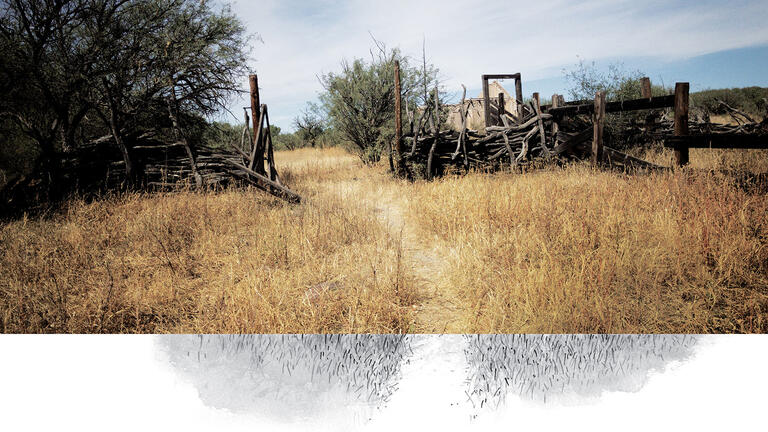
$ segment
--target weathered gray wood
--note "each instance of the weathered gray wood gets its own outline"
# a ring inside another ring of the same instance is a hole
[[[768,135],[737,134],[735,133],[711,133],[709,134],[702,134],[682,136],[673,136],[664,138],[664,146],[672,148],[702,148],[725,149],[768,149]]]
[[[537,120],[540,138],[540,144],[543,151],[547,159],[551,158],[551,154],[550,150],[546,147],[546,138],[545,131],[543,123],[541,110],[540,105],[539,93],[537,92],[533,94],[533,106],[536,117]]]
[[[263,130],[264,112],[261,108],[256,110],[260,113],[258,123],[254,123],[254,142],[248,164],[248,168],[264,174],[263,161],[263,150],[260,144],[262,140]],[[257,160],[260,161],[260,169],[257,163]],[[261,152],[261,156],[257,155]]]
[[[658,170],[669,170],[670,168],[654,164],[611,148],[607,146],[603,146],[604,156],[606,160],[610,163],[617,161],[622,163],[626,166],[631,166],[639,168]]]
[[[440,122],[439,95],[437,86],[436,85],[434,91],[435,121],[435,125],[434,140],[431,147],[428,155],[427,166],[427,178],[429,181],[432,177],[432,164],[435,150],[439,140],[440,130],[439,132]]]
[[[666,96],[660,96],[649,99],[645,98],[623,101],[610,102],[605,105],[605,109],[606,113],[650,109],[673,107],[675,99],[674,95],[668,95]],[[581,114],[590,114],[594,113],[594,103],[589,104],[567,105],[556,108],[549,108],[546,112],[554,116],[559,116]]]
[[[228,159],[223,159],[238,170],[229,171],[233,174],[254,181],[254,183],[266,191],[274,195],[292,202],[299,203],[301,199],[300,195],[283,186],[263,175],[258,173],[243,165],[235,161]]]
[[[482,86],[484,109],[484,123],[486,127],[493,126],[491,119],[489,89],[488,80],[486,75],[481,75],[482,82]]]
[[[519,124],[523,123],[524,119],[523,95],[522,90],[521,77],[519,75],[515,79],[515,93],[517,109],[518,123]]]
[[[646,77],[642,77],[641,80],[641,90],[642,98],[646,98],[650,99],[652,96],[652,90],[651,85],[650,78]]]
[[[552,127],[551,129],[552,133],[552,137],[556,138],[559,130],[559,126],[556,118],[552,123]],[[561,105],[560,104],[560,99],[559,101],[560,96],[557,94],[553,94],[552,97],[552,102],[551,106],[552,108],[556,108]]]
[[[689,112],[689,83],[680,82],[675,84],[674,105],[674,136],[687,136],[689,132],[688,118]],[[684,145],[678,145],[674,151],[676,165],[680,167],[689,163],[689,148]]]
[[[499,93],[498,95],[497,104],[498,102],[498,107],[497,111],[498,117],[497,124],[500,125],[504,125],[505,104],[504,95],[503,93]]]
[[[263,162],[264,158],[264,149],[261,140],[261,136],[256,133],[257,129],[260,130],[263,117],[260,112],[260,101],[257,75],[251,74],[249,77],[251,115],[253,122],[254,139],[253,144],[252,158],[250,162],[249,167],[263,174],[264,170]],[[259,124],[256,123],[258,119]]]
[[[603,133],[605,118],[605,92],[599,90],[596,94],[594,103],[593,126],[592,161],[593,165],[597,165],[603,160]]]

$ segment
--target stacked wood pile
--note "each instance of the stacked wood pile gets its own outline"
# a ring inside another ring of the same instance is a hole
[[[146,131],[137,136],[125,136],[124,141],[130,145],[133,178],[128,178],[125,159],[115,145],[113,135],[108,135],[94,140],[65,155],[58,163],[62,174],[59,181],[74,185],[80,193],[114,188],[129,184],[133,187],[146,187],[152,189],[172,189],[187,185],[198,188],[216,188],[235,182],[250,185],[289,202],[300,202],[300,196],[282,184],[275,165],[267,105],[259,103],[256,75],[252,75],[250,79],[251,89],[251,111],[253,115],[253,135],[250,128],[247,107],[245,115],[245,124],[239,145],[234,143],[215,148],[190,142],[178,119],[172,116],[172,134],[175,138],[168,139],[169,132]],[[36,194],[29,185],[35,183],[34,179],[21,177],[0,190],[0,204],[8,207],[21,205],[25,195]]]
[[[236,179],[290,202],[301,202],[300,196],[283,185],[278,175],[274,159],[274,147],[270,130],[269,116],[266,104],[259,104],[259,96],[257,75],[250,75],[249,79],[251,98],[251,112],[253,116],[253,135],[250,134],[247,109],[245,113],[245,122],[240,145],[231,144],[229,148],[217,149],[201,148],[194,152],[187,150],[185,154],[179,154],[174,158],[168,158],[168,145],[160,150],[166,155],[165,159],[149,158],[150,163],[144,169],[148,185],[163,187],[173,186],[179,182],[194,179],[197,185],[208,187],[226,184]],[[158,154],[157,148],[146,148]]]
[[[517,113],[503,112],[499,119],[500,126],[487,126],[483,132],[466,128],[466,109],[461,113],[462,125],[459,131],[449,130],[440,130],[439,102],[434,98],[422,111],[419,116],[408,112],[408,125],[404,136],[405,152],[404,157],[409,163],[424,166],[426,177],[452,169],[466,169],[473,168],[482,170],[497,169],[507,167],[515,169],[534,164],[538,161],[549,162],[585,159],[590,156],[593,128],[590,120],[581,116],[558,117],[542,110],[537,93],[534,98]],[[608,147],[607,152],[617,164],[629,164],[651,168],[658,168],[657,166],[635,158]]]
[[[482,131],[467,129],[467,112],[470,106],[465,103],[466,87],[462,96],[461,125],[458,130],[441,130],[441,111],[436,88],[430,101],[419,113],[407,112],[408,122],[403,138],[403,158],[413,168],[422,167],[426,178],[455,169],[476,169],[485,170],[509,167],[513,170],[540,162],[548,163],[591,159],[593,163],[623,168],[668,169],[637,158],[604,144],[606,114],[641,111],[640,115],[628,116],[630,120],[614,122],[608,134],[617,145],[664,142],[666,146],[674,148],[678,166],[688,162],[688,148],[697,147],[724,148],[768,148],[768,121],[757,122],[743,112],[727,107],[738,125],[712,124],[706,116],[700,121],[688,122],[688,83],[677,83],[674,95],[651,97],[650,79],[644,78],[642,83],[643,98],[606,103],[604,93],[598,92],[594,101],[565,102],[562,96],[553,95],[552,104],[542,106],[537,92],[527,105],[518,100],[518,112],[510,113],[501,108],[496,119],[487,119],[487,125]],[[658,110],[671,108],[673,120],[665,120]],[[512,74],[517,77],[516,85],[519,93],[519,74]],[[503,98],[497,106],[504,107]]]

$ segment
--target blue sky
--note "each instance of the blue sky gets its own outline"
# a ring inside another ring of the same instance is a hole
[[[654,0],[516,1],[485,1],[475,6],[465,0],[452,0],[409,2],[405,0],[375,1],[340,1],[336,0],[296,1],[277,0],[255,1],[235,0],[233,10],[263,42],[254,41],[251,66],[259,76],[262,100],[269,105],[272,123],[289,130],[293,118],[308,101],[315,100],[320,89],[317,74],[338,70],[341,59],[366,58],[372,44],[369,32],[391,47],[398,47],[407,55],[420,58],[422,41],[426,41],[427,59],[440,69],[446,88],[459,90],[464,83],[474,97],[479,91],[481,73],[522,73],[525,96],[537,91],[543,94],[568,93],[562,70],[573,68],[580,58],[602,68],[619,61],[628,69],[641,69],[655,82],[690,81],[693,90],[754,85],[768,86],[768,1],[658,1]],[[241,108],[248,103],[243,99],[231,103],[238,119],[228,116],[227,121],[241,121]]]

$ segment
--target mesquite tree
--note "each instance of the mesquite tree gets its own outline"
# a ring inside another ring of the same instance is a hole
[[[184,142],[194,165],[194,158],[186,125],[190,119],[200,119],[225,106],[230,96],[239,90],[238,80],[246,71],[248,38],[241,23],[228,8],[206,0],[0,0],[0,87],[7,96],[0,103],[0,115],[34,140],[39,149],[38,172],[53,185],[58,182],[58,161],[78,148],[108,139],[121,151],[129,180],[135,175],[131,147],[135,136],[151,134],[165,140],[175,139]]]
[[[411,66],[408,58],[403,56],[398,49],[390,50],[376,40],[376,47],[371,52],[371,60],[355,59],[350,62],[345,60],[341,62],[341,72],[329,73],[319,77],[325,91],[320,96],[320,101],[331,126],[356,147],[362,160],[367,163],[377,162],[391,143],[394,136],[394,61],[399,60],[403,98],[408,101],[411,107],[417,107],[423,99],[420,89],[425,86],[429,87],[436,81],[437,69],[431,66]]]

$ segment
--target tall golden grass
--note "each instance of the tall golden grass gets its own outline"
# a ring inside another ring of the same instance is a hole
[[[768,332],[768,196],[744,192],[728,176],[684,170],[673,173],[628,176],[602,171],[581,165],[522,175],[471,176],[446,178],[416,187],[408,211],[426,235],[432,235],[456,249],[449,264],[448,282],[457,288],[463,308],[463,328],[468,332],[540,333],[625,332],[633,333],[702,332]]]
[[[54,215],[0,223],[0,332],[246,332],[250,333],[317,332],[386,333],[448,328],[462,332],[767,332],[768,326],[768,198],[763,191],[746,188],[731,175],[718,173],[737,166],[760,171],[765,153],[691,154],[692,166],[708,170],[687,169],[669,173],[628,175],[592,169],[585,165],[546,169],[526,174],[475,174],[414,183],[393,180],[384,167],[364,167],[357,157],[338,149],[305,149],[275,154],[282,180],[305,198],[301,205],[289,205],[255,190],[232,188],[221,191],[115,195],[91,202],[75,199]],[[670,155],[656,151],[659,160]]]
[[[268,197],[258,191],[234,189],[216,193],[177,192],[153,195],[129,194],[89,203],[72,201],[61,214],[45,219],[15,221],[0,226],[0,320],[2,332],[160,332],[187,333],[246,332],[250,333],[331,332],[407,332],[412,321],[411,306],[417,299],[413,285],[397,261],[400,246],[368,211],[353,211],[355,206],[335,195],[318,195],[311,184],[329,173],[343,171],[347,154],[312,152],[324,158],[282,171],[311,198],[307,204],[295,207]]]

